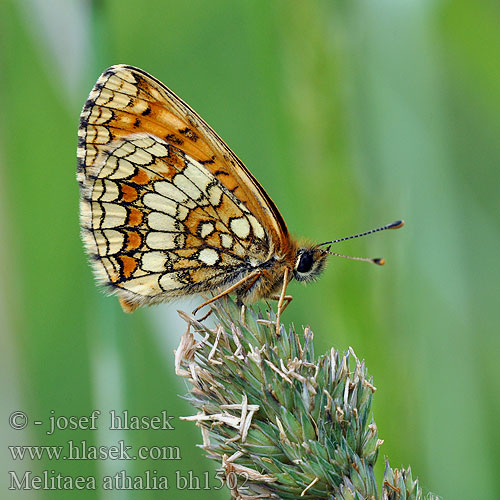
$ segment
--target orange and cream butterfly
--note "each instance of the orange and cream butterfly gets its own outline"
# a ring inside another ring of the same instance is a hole
[[[300,245],[289,233],[282,216],[268,194],[238,158],[200,116],[158,80],[140,69],[118,64],[106,70],[99,78],[82,111],[79,132],[77,177],[81,187],[81,221],[84,245],[91,257],[97,279],[118,295],[123,309],[129,313],[142,305],[158,303],[197,293],[212,292],[214,296],[194,311],[228,293],[234,292],[242,305],[264,298],[278,299],[277,326],[280,314],[291,298],[285,294],[288,283],[294,278],[299,281],[312,281],[323,269],[330,252],[329,245],[358,235],[316,245]],[[398,221],[366,233],[401,227],[404,222]],[[384,259],[355,259],[382,264]]]

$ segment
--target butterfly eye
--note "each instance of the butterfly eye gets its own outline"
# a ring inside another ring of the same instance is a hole
[[[300,255],[298,263],[296,268],[297,272],[302,273],[308,273],[311,269],[313,265],[313,257],[311,253],[309,252],[305,252]]]
[[[320,250],[318,251],[317,247],[301,248],[298,251],[295,263],[294,273],[294,277],[297,281],[306,282],[314,281],[320,275],[326,264],[326,259],[328,255],[326,252]]]

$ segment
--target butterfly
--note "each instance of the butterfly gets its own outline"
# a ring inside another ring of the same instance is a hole
[[[291,299],[285,292],[291,279],[303,282],[315,280],[324,268],[328,257],[332,243],[386,229],[401,227],[403,222],[399,221],[366,233],[319,244],[301,244],[291,236],[284,220],[276,206],[261,185],[225,143],[199,115],[158,80],[141,69],[125,65],[117,65],[109,68],[100,76],[82,110],[79,127],[77,177],[81,190],[80,214],[84,245],[91,258],[96,278],[118,296],[123,309],[128,313],[143,305],[158,303],[195,294],[212,292],[214,296],[193,311],[229,293],[235,293],[241,305],[271,298],[278,299],[277,319]],[[384,259],[353,258],[382,264]]]

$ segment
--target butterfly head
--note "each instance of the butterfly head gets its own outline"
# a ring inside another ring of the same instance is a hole
[[[316,280],[326,266],[326,260],[328,255],[327,251],[319,248],[315,245],[310,245],[299,248],[297,252],[293,271],[294,277],[297,281],[308,282]]]

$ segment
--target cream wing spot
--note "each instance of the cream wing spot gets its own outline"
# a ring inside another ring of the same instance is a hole
[[[150,251],[143,254],[141,259],[142,265],[142,269],[146,271],[153,272],[161,272],[165,271],[165,266],[169,260],[167,254],[162,252],[156,251]]]
[[[224,248],[231,249],[233,245],[233,240],[232,236],[226,233],[222,233],[220,236],[221,240],[221,243]]]
[[[125,237],[123,233],[119,231],[115,230],[104,230],[104,234],[108,241],[108,255],[116,254],[122,250],[124,243]]]
[[[149,297],[154,296],[162,292],[162,289],[160,288],[159,281],[160,273],[156,274],[149,274],[138,278],[130,279],[119,284],[120,287],[127,290],[139,295]]]
[[[135,147],[131,142],[124,140],[115,148],[112,152],[113,155],[119,158],[122,158],[130,155],[134,152],[136,148]]]
[[[89,118],[89,122],[94,123],[92,124],[99,125],[105,123],[110,120],[113,116],[112,111],[107,108],[98,108],[93,108]]]
[[[174,232],[178,231],[178,224],[176,220],[172,217],[166,214],[158,212],[151,212],[147,218],[148,224],[151,229],[159,231],[165,231]]]
[[[211,266],[215,265],[219,260],[219,256],[218,252],[214,249],[210,248],[206,248],[199,251],[198,255],[198,259],[205,264]]]
[[[98,125],[96,126],[89,126],[87,129],[87,140],[89,140],[95,144],[105,144],[109,143],[111,137],[109,132],[107,128]]]
[[[154,144],[153,145],[146,148],[147,152],[151,154],[156,157],[167,157],[169,154],[168,148],[162,144],[158,142],[154,142]]]
[[[168,273],[163,275],[162,275],[160,279],[159,278],[159,283],[163,290],[167,291],[179,288],[183,286],[181,282],[177,280],[177,276],[176,273]]]
[[[142,114],[149,106],[147,102],[140,99],[137,99],[133,101],[131,109],[130,108],[131,113],[138,115]]]
[[[91,206],[91,223],[93,228],[100,228],[101,226],[101,221],[103,214],[103,212],[99,203],[92,203]]]
[[[256,237],[260,239],[264,239],[265,235],[265,234],[264,230],[262,226],[253,215],[251,215],[251,214],[247,216],[250,223],[253,231]]]
[[[112,228],[116,227],[121,226],[125,223],[127,216],[127,211],[125,207],[117,204],[109,203],[101,203],[104,210],[104,215],[103,220],[101,226],[103,228]]]
[[[150,168],[154,170],[161,171],[161,174],[163,177],[170,178],[177,173],[177,169],[172,165],[168,163],[161,158],[153,154],[154,162]],[[164,182],[166,181],[155,181],[158,182]],[[170,183],[168,181],[167,181],[165,182]]]
[[[200,225],[199,229],[199,233],[201,237],[201,238],[205,239],[208,236],[215,230],[215,225],[211,222],[202,222]]]
[[[230,219],[230,228],[239,239],[245,239],[249,236],[250,232],[250,223],[246,217],[241,217],[237,218]]]
[[[134,95],[137,94],[137,89],[136,87],[137,81],[133,74],[131,72],[124,68],[117,66],[114,69],[114,70],[117,76],[118,76],[123,80],[134,85]],[[101,76],[100,80],[103,77]]]
[[[186,194],[176,186],[170,182],[166,181],[158,181],[154,183],[154,188],[156,192],[168,198],[191,207],[195,206],[194,202],[192,202]]]
[[[86,140],[89,141],[93,142],[96,136],[95,129],[91,126],[87,126],[86,133]]]
[[[170,250],[176,248],[176,239],[177,233],[159,232],[152,231],[147,234],[146,239],[146,243],[149,248],[156,250]]]
[[[115,157],[110,157],[110,161],[112,158],[117,164],[115,170],[109,178],[112,179],[121,179],[129,177],[135,174],[135,167],[128,161],[124,159],[119,159],[118,161]]]
[[[104,187],[102,181],[98,179],[97,179],[92,187],[91,197],[92,201],[100,201],[104,191]]]
[[[154,193],[146,193],[143,197],[143,202],[145,206],[153,210],[160,211],[175,217],[177,210],[177,204],[161,195]]]
[[[104,231],[95,231],[94,235],[99,255],[103,256],[116,254],[122,250],[125,238],[124,234],[119,231],[113,230],[106,230]]]
[[[143,149],[136,149],[135,152],[128,156],[127,155],[127,160],[131,162],[132,163],[140,165],[148,165],[152,163],[153,159],[152,155]]]
[[[145,276],[150,273],[148,272],[147,272],[140,268],[139,268],[135,271],[134,272],[134,277],[138,277]]]
[[[126,82],[122,79],[115,75],[112,75],[108,80],[106,84],[107,87],[113,90],[116,90],[122,93],[129,94],[127,95],[135,96],[137,92],[136,86],[130,84]]]
[[[115,171],[118,165],[118,160],[116,157],[105,154],[101,154],[98,159],[97,163],[102,163],[102,167],[99,171],[97,177],[100,178],[110,178]]]
[[[106,179],[101,183],[102,195],[100,198],[100,201],[108,202],[117,200],[119,198],[119,194],[118,185],[114,182]],[[94,191],[98,184],[97,181],[94,186]]]
[[[156,141],[150,135],[146,134],[138,134],[131,136],[129,139],[136,147],[142,149],[146,149],[151,147],[155,145]]]
[[[136,120],[136,117],[132,114],[127,114],[129,113],[125,114],[120,118],[121,122],[121,123],[124,127],[133,128]]]
[[[119,77],[115,75],[111,75],[107,80],[106,83],[106,87],[113,90],[118,90],[122,81]]]
[[[129,105],[130,101],[130,97],[106,88],[103,88],[101,91],[99,96],[96,100],[96,104],[104,106],[114,107],[119,109],[121,108],[125,108]]]
[[[154,99],[157,100],[161,101],[165,98],[163,94],[159,92],[159,88],[157,87],[150,87],[149,91]]]
[[[200,191],[206,193],[208,185],[212,182],[212,178],[206,173],[201,165],[197,163],[195,165],[194,160],[190,159],[189,160],[188,166],[184,169],[183,174],[194,184],[198,187]]]
[[[186,207],[182,205],[178,205],[177,208],[177,214],[176,218],[180,221],[184,221],[188,216],[190,212],[190,210]]]
[[[184,193],[187,197],[197,201],[201,199],[203,195],[201,191],[186,177],[182,173],[178,173],[173,179],[174,184]]]
[[[210,204],[215,207],[218,207],[221,202],[223,192],[218,185],[211,185],[210,187],[209,185],[207,192]]]

